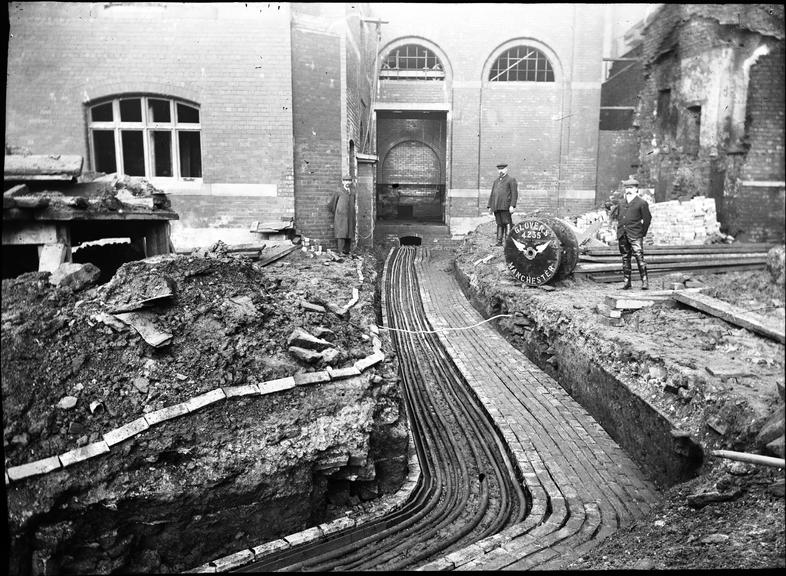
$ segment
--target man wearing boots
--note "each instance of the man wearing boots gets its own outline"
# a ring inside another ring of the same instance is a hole
[[[647,202],[638,195],[638,181],[631,175],[627,180],[622,182],[624,189],[624,197],[616,208],[618,220],[617,233],[619,248],[622,258],[624,283],[621,289],[626,290],[631,289],[631,257],[635,258],[642,283],[642,290],[648,290],[648,281],[647,270],[643,250],[643,239],[646,235],[651,222],[651,216]]]
[[[508,164],[497,164],[497,168],[500,176],[494,181],[488,203],[489,212],[494,214],[496,222],[496,245],[501,247],[507,234],[508,229],[512,224],[511,212],[515,209],[517,201],[517,181],[512,176],[508,175]]]

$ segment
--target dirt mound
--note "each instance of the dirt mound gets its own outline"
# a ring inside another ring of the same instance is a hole
[[[308,313],[299,304],[314,298],[343,307],[352,297],[352,288],[360,281],[354,260],[335,261],[307,256],[298,250],[278,262],[262,268],[246,258],[212,253],[209,257],[171,256],[123,264],[110,283],[78,293],[49,285],[47,273],[29,273],[2,283],[2,372],[4,441],[6,465],[17,465],[56,454],[100,439],[101,434],[140,415],[187,399],[220,386],[265,381],[320,368],[299,362],[288,352],[287,338],[295,328],[330,330],[339,353],[332,367],[343,367],[372,353],[371,342],[357,324],[333,314]],[[153,319],[157,329],[172,335],[171,342],[157,349],[149,345],[136,331],[113,318],[109,311],[152,296],[145,284],[165,276],[176,290],[173,298],[143,309]],[[351,312],[356,317],[373,318],[372,302],[365,302],[366,309]],[[72,408],[56,408],[60,400],[69,396],[78,400]]]

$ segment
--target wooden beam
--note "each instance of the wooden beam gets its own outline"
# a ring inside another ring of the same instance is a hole
[[[738,307],[715,298],[697,293],[685,293],[685,291],[676,291],[672,297],[677,301],[711,315],[718,317],[731,324],[742,327],[761,335],[782,343],[786,343],[786,335],[783,330],[766,324],[748,312]]]

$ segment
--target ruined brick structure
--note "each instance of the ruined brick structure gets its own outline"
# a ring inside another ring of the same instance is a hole
[[[607,93],[637,85],[630,79],[641,70],[641,89],[633,96],[600,96],[614,7],[585,4],[504,4],[480,5],[296,3],[273,4],[67,3],[11,3],[6,112],[6,145],[39,154],[80,154],[87,170],[129,166],[167,192],[181,219],[172,226],[175,247],[256,240],[248,230],[252,221],[294,221],[297,232],[331,246],[333,225],[324,205],[344,175],[355,179],[358,193],[358,243],[370,245],[376,218],[411,218],[448,224],[454,233],[469,230],[483,217],[497,162],[505,161],[520,184],[519,210],[545,209],[561,215],[585,212],[605,198],[618,177],[637,170],[661,201],[690,192],[712,194],[729,230],[767,239],[783,217],[783,144],[783,25],[767,9],[664,5],[642,32],[641,63],[607,82]],[[122,123],[125,99],[141,102],[142,115]],[[175,123],[182,105],[193,112],[186,124]],[[717,61],[729,74],[715,74]],[[158,105],[172,112],[162,117]]]
[[[604,87],[604,95],[612,102],[630,102],[632,94],[637,97],[636,112],[629,129],[616,132],[616,138],[627,139],[636,134],[636,156],[629,162],[636,167],[643,186],[654,189],[656,202],[705,195],[715,199],[722,231],[744,240],[782,242],[784,238],[784,111],[786,99],[784,92],[784,17],[782,5],[760,4],[665,4],[650,18],[641,33],[641,45],[629,55],[641,57],[642,84],[630,83],[628,91],[620,90],[610,81]]]

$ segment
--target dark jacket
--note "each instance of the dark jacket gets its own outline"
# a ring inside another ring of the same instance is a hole
[[[649,210],[648,203],[639,196],[635,196],[629,204],[623,196],[616,210],[618,219],[617,232],[617,237],[621,238],[624,233],[629,239],[633,240],[643,238],[647,234],[651,221],[651,215]]]
[[[348,191],[344,190],[343,186],[334,192],[328,204],[328,209],[334,216],[333,222],[334,226],[334,238],[353,238],[355,230],[355,194],[352,186]]]
[[[495,179],[489,199],[487,207],[495,211],[504,210],[508,210],[511,206],[515,208],[517,201],[517,181],[507,173],[504,177]]]

